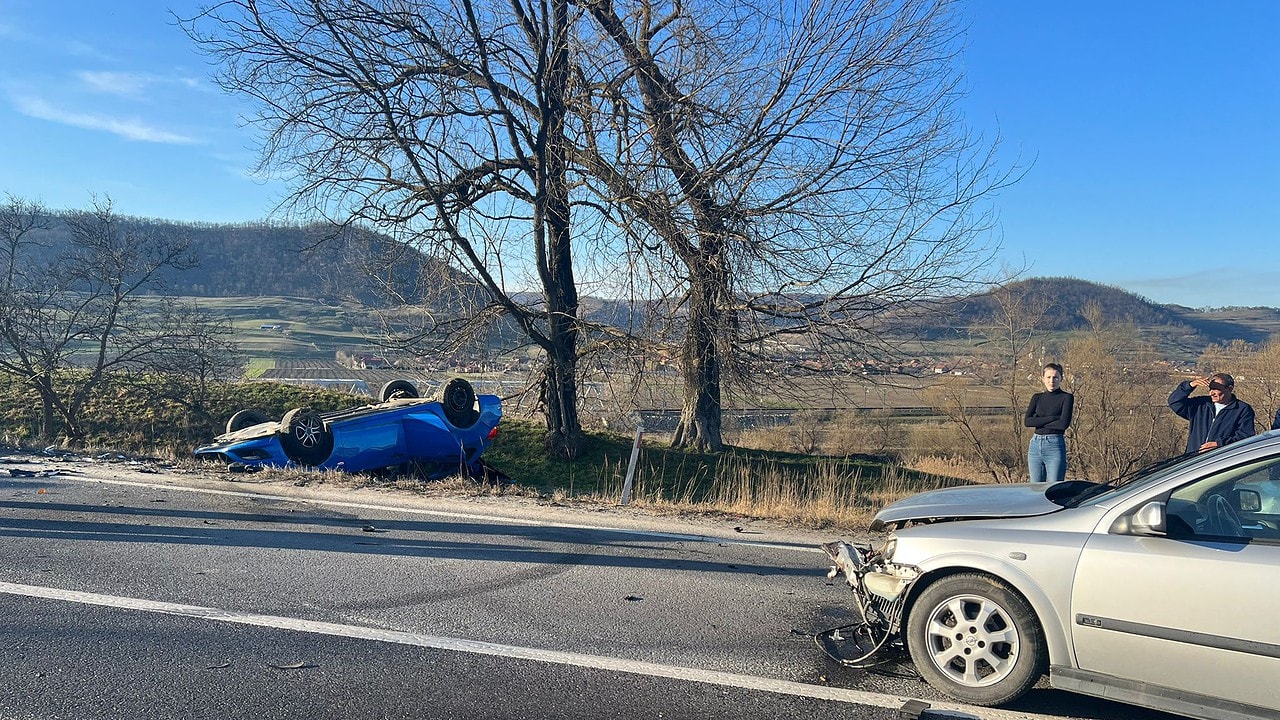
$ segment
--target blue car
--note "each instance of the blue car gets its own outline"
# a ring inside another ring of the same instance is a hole
[[[324,413],[307,408],[292,409],[277,423],[256,410],[240,410],[227,422],[226,433],[194,451],[197,457],[250,467],[302,467],[361,472],[412,465],[414,470],[433,478],[460,473],[487,477],[490,472],[479,458],[495,438],[502,413],[500,398],[493,395],[476,395],[470,383],[460,377],[449,380],[435,399],[419,399],[416,387],[407,380],[394,380],[381,387],[379,403]]]

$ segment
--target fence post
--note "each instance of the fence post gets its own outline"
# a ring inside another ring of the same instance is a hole
[[[637,419],[636,433],[622,492],[621,505],[625,506],[629,504],[635,470],[642,439],[643,431],[643,422]]]

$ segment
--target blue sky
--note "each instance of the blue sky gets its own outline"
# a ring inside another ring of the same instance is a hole
[[[1024,0],[974,0],[960,6],[970,30],[964,61],[967,119],[976,131],[1002,137],[1001,160],[1026,166],[1026,177],[994,199],[1002,261],[1035,276],[1071,276],[1122,287],[1159,302],[1193,306],[1280,305],[1280,3],[1269,0],[1217,3],[1172,0],[1047,3]],[[208,82],[209,68],[169,14],[191,15],[198,2],[0,0],[0,190],[57,208],[88,208],[94,195],[110,197],[119,213],[186,221],[233,222],[266,218],[285,188],[252,175],[255,140],[238,118],[247,109]]]

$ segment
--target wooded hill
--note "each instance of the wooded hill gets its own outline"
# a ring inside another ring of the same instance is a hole
[[[385,237],[360,228],[338,228],[328,225],[291,226],[264,223],[236,224],[191,224],[117,216],[119,233],[145,233],[186,239],[198,265],[187,271],[168,270],[162,278],[172,294],[197,297],[288,296],[336,299],[355,297],[368,304],[381,301],[367,277],[367,266],[395,274],[398,286],[405,288],[418,288],[424,275],[441,271],[440,263],[396,244]],[[64,214],[52,215],[50,228],[33,232],[37,244],[26,249],[32,259],[39,261],[54,259],[67,249],[71,233]],[[384,259],[394,253],[395,262]]]
[[[1007,286],[1009,293],[1026,298],[1029,305],[1043,307],[1045,311],[1036,327],[1044,332],[1071,332],[1089,328],[1086,310],[1092,306],[1099,308],[1101,320],[1108,324],[1129,324],[1143,330],[1156,332],[1190,347],[1200,348],[1211,343],[1227,343],[1238,339],[1250,342],[1261,342],[1280,329],[1280,310],[1265,307],[1200,310],[1178,305],[1157,304],[1143,297],[1120,288],[1072,278],[1055,277],[1027,279]],[[947,315],[953,327],[968,327],[988,323],[997,313],[999,302],[994,292],[960,299],[949,305]]]
[[[121,217],[122,230],[171,234],[188,238],[199,265],[191,270],[169,273],[165,278],[172,294],[202,297],[289,296],[337,301],[354,297],[370,305],[384,301],[366,280],[368,266],[384,263],[380,270],[393,275],[401,288],[417,288],[422,278],[441,272],[439,262],[406,249],[388,238],[368,230],[321,225],[299,226],[264,223],[228,224],[190,224],[159,220]],[[1260,307],[1199,310],[1177,305],[1160,305],[1124,289],[1071,278],[1032,278],[1011,285],[1009,290],[1040,302],[1045,309],[1038,329],[1052,333],[1076,331],[1089,327],[1084,311],[1091,306],[1099,307],[1103,322],[1131,324],[1164,340],[1166,346],[1197,352],[1209,343],[1226,343],[1238,339],[1258,343],[1280,329],[1280,309]],[[943,311],[926,314],[913,329],[921,337],[940,339],[960,337],[973,327],[989,323],[999,304],[992,293],[954,299]],[[630,313],[625,302],[583,297],[583,315],[600,322],[626,324]],[[31,251],[37,256],[54,257],[65,248],[70,234],[62,215],[54,215],[52,228],[39,234],[40,245]]]

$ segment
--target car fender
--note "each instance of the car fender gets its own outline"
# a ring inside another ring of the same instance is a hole
[[[921,573],[910,589],[903,618],[903,627],[915,601],[926,586],[943,577],[966,572],[978,572],[990,575],[1006,583],[1026,599],[1035,613],[1044,633],[1051,665],[1074,666],[1074,654],[1068,634],[1064,631],[1063,618],[1054,612],[1054,605],[1045,589],[1037,580],[1010,561],[986,554],[966,552],[937,555],[914,567]],[[1074,571],[1074,563],[1069,573],[1064,573],[1068,588]]]

